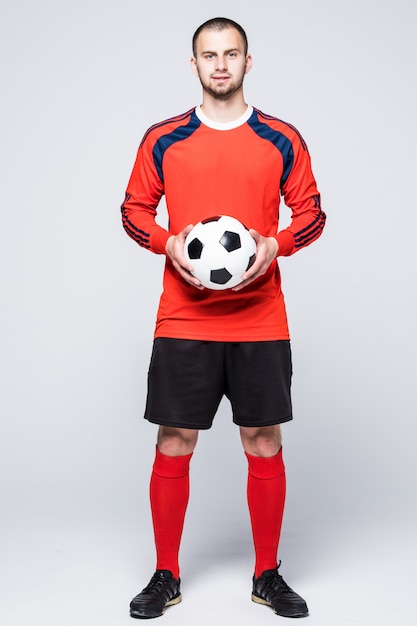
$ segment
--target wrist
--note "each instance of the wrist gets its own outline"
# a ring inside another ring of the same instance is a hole
[[[278,257],[279,249],[279,245],[278,240],[276,236],[273,236],[269,237],[271,248],[272,253],[271,255],[273,259],[276,259]]]
[[[166,254],[166,247],[168,239],[171,237],[171,233],[170,233],[163,228],[159,226],[152,232],[150,239],[151,249],[158,254]]]
[[[295,246],[294,245],[294,237],[292,233],[286,229],[284,229],[277,234],[274,238],[276,239],[278,245],[278,249],[277,256],[290,256],[294,251]]]
[[[169,235],[166,241],[165,246],[165,254],[170,257],[171,257],[171,250],[172,244],[174,237],[174,235]]]

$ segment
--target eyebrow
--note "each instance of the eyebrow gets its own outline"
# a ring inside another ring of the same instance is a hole
[[[240,52],[239,48],[233,48],[226,50],[222,53],[227,54],[231,52]],[[217,52],[209,50],[203,50],[200,54],[205,55],[203,54],[208,54],[217,55]]]

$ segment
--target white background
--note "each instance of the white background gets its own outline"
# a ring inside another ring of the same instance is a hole
[[[122,231],[119,209],[140,139],[148,126],[200,103],[200,86],[189,70],[190,41],[195,28],[207,19],[221,14],[241,22],[247,32],[255,64],[245,83],[247,102],[298,126],[309,146],[328,222],[324,235],[316,244],[281,263],[293,343],[295,420],[283,427],[288,483],[288,499],[280,552],[284,577],[309,601],[311,625],[413,625],[416,578],[415,334],[416,130],[416,5],[412,0],[214,1],[207,5],[188,0],[142,2],[138,0],[0,1],[1,103],[1,413],[0,618],[2,625],[129,625],[128,602],[146,583],[154,569],[154,552],[147,493],[156,429],[142,419],[147,369],[164,259],[140,249]],[[211,432],[203,433],[192,462],[192,492],[181,554],[184,601],[163,616],[166,624],[271,624],[283,619],[250,601],[253,552],[245,497],[246,465],[227,403],[223,403]]]

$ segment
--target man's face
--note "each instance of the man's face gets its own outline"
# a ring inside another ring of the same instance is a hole
[[[196,57],[191,58],[191,64],[194,74],[199,77],[204,91],[216,99],[223,100],[228,100],[232,95],[241,90],[244,76],[251,69],[252,61],[250,55],[245,56],[243,43],[239,32],[233,28],[228,28],[220,31],[216,30],[203,30],[200,34],[197,41]]]

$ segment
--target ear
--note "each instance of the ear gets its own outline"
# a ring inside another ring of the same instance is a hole
[[[246,61],[245,74],[247,74],[251,71],[253,63],[253,60],[251,55],[249,53],[246,58]]]
[[[195,57],[191,57],[190,62],[191,69],[194,75],[198,77],[198,73],[197,64]]]

